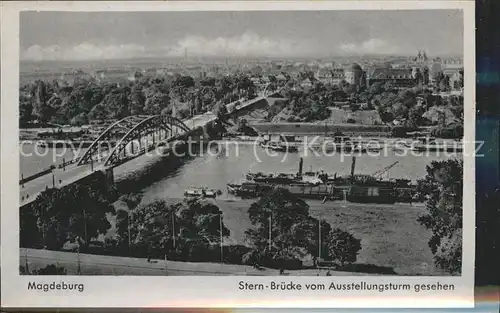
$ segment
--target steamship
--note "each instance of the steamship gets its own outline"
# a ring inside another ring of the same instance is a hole
[[[367,203],[375,203],[392,204],[398,201],[405,202],[412,202],[414,185],[412,186],[410,180],[401,179],[395,180],[385,180],[380,177],[399,162],[396,162],[370,175],[363,175],[355,174],[356,157],[353,155],[351,167],[351,175],[345,176],[329,175],[325,173],[316,173],[312,172],[302,173],[303,159],[301,158],[299,165],[299,172],[296,174],[278,174],[278,175],[258,173],[251,173],[247,174],[247,181],[240,184],[227,184],[228,193],[247,198],[252,197],[259,197],[278,188],[285,188],[293,194],[302,198],[320,199],[327,200],[345,200],[350,202]]]

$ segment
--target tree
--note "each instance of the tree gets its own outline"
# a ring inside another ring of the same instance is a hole
[[[143,111],[149,114],[154,115],[161,114],[162,110],[168,107],[170,103],[170,99],[168,95],[162,92],[156,90],[148,91]]]
[[[245,232],[247,238],[255,250],[255,255],[260,255],[262,260],[267,260],[269,266],[279,266],[280,262],[294,263],[304,256],[310,254],[316,257],[318,253],[318,230],[319,224],[318,220],[309,216],[309,207],[304,201],[292,194],[286,189],[279,188],[270,193],[265,195],[251,205],[248,211],[249,217],[254,228],[249,229]],[[321,222],[322,233],[326,233],[331,227],[324,222]],[[271,245],[269,247],[269,238]]]
[[[226,105],[222,103],[221,103],[217,106],[216,113],[216,114],[219,120],[224,121],[226,120],[228,112],[227,109]]]
[[[119,119],[130,115],[129,108],[129,102],[128,95],[129,89],[123,88],[116,88],[111,92],[106,95],[103,101],[103,105],[104,104],[111,117],[115,119]]]
[[[222,212],[217,206],[204,200],[191,199],[183,202],[167,205],[165,201],[159,200],[137,207],[134,212],[134,217],[131,221],[131,233],[135,254],[142,256],[161,257],[165,255],[186,261],[190,260],[201,261],[200,257],[204,257],[205,262],[210,256],[206,254],[211,245],[220,245],[221,225]],[[222,222],[222,237],[229,237],[229,230]]]
[[[434,256],[434,260],[436,265],[441,268],[452,274],[461,274],[462,258],[462,229],[457,229],[449,236],[445,237],[441,240],[439,245]]]
[[[70,122],[73,125],[85,125],[89,123],[88,117],[86,113],[80,113],[80,114],[72,118]]]
[[[172,227],[176,221],[176,207],[168,206],[164,201],[158,200],[138,207],[134,210],[133,219],[130,219],[130,227],[131,239],[134,254],[144,257],[151,256],[161,257],[174,249],[174,235],[178,237],[178,231],[173,231]]]
[[[441,76],[440,75],[439,86],[439,90],[442,91],[449,91],[450,89],[450,81],[449,76],[445,75]]]
[[[458,245],[461,245],[461,236],[456,233],[462,231],[463,168],[463,162],[460,160],[453,159],[444,161],[433,161],[427,167],[427,174],[425,178],[418,181],[417,191],[426,197],[426,214],[418,218],[418,221],[425,227],[432,231],[432,235],[429,241],[429,246],[434,256],[434,260],[436,265],[452,273],[456,273],[456,269],[461,262],[461,258],[457,258]]]
[[[180,204],[179,214],[180,220],[180,228],[183,235],[188,238],[200,238],[208,240],[210,242],[219,242],[220,234],[220,224],[219,218],[222,217],[222,213],[216,205],[209,201],[201,199],[188,199]],[[230,232],[223,224],[222,232],[223,236],[229,236]]]
[[[429,83],[430,78],[429,69],[428,67],[424,67],[422,75],[423,77],[423,83],[424,85],[428,85]]]
[[[129,110],[131,114],[131,115],[135,115],[142,114],[144,109],[146,100],[144,95],[142,91],[142,86],[140,85],[134,85],[131,91],[129,106]]]
[[[137,193],[130,193],[120,197],[120,201],[124,202],[126,204],[128,211],[119,210],[117,214],[116,221],[117,234],[119,235],[119,241],[122,245],[126,243],[126,244],[130,244],[132,238],[129,237],[130,231],[130,222],[133,217],[133,212],[142,200],[142,195]],[[129,249],[131,248],[129,245]]]
[[[31,101],[31,99],[27,99],[26,97],[21,96],[20,98],[19,113],[19,122],[21,125],[27,123],[29,123],[32,119],[33,105]]]
[[[347,263],[352,263],[356,262],[358,252],[361,250],[361,240],[356,238],[351,234],[347,232],[340,229],[333,229],[328,235],[325,244],[327,248],[328,256],[331,260],[336,260],[340,262],[342,267]]]
[[[422,73],[419,68],[416,69],[415,78],[414,76],[415,81],[417,84],[418,85],[423,84],[424,80],[423,74]]]
[[[294,240],[294,244],[305,249],[314,259],[319,255],[319,245],[320,241],[326,241],[327,237],[331,230],[331,225],[324,220],[319,220],[310,216],[308,219],[299,222],[293,225],[290,230],[291,236]],[[321,244],[321,257],[327,256],[327,247],[325,244]],[[321,239],[319,232],[321,228]]]
[[[88,118],[91,120],[106,120],[109,114],[109,113],[106,107],[102,104],[97,104],[99,105],[94,106],[90,112],[89,111]]]
[[[409,125],[407,126],[412,127],[420,126],[425,123],[424,122],[423,114],[425,113],[425,109],[421,106],[415,106],[410,109],[408,115],[408,119]]]
[[[195,84],[194,79],[190,76],[179,76],[174,80],[173,85],[175,87],[179,87],[187,89],[195,86]]]
[[[138,193],[128,193],[130,194],[126,194],[120,197],[119,200],[126,204],[127,207],[129,211],[133,211],[142,200],[142,194]]]
[[[51,117],[53,112],[51,108],[47,104],[48,99],[49,101],[49,96],[47,90],[45,82],[38,80],[36,83],[36,88],[34,91],[34,107],[33,114],[37,117],[38,121],[43,123],[49,121]]]

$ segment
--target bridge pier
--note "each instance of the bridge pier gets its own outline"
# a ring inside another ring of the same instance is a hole
[[[105,170],[106,180],[109,186],[114,184],[114,177],[113,168],[111,167],[112,168],[108,168]]]

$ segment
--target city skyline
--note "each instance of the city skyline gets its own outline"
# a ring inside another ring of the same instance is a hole
[[[461,56],[463,51],[463,13],[458,10],[410,10],[404,11],[265,11],[243,12],[22,12],[20,18],[20,60],[44,60],[72,61],[85,60],[169,57],[184,57],[186,51],[190,57],[284,57],[289,58],[376,55],[415,55],[417,51],[424,50],[430,56]]]

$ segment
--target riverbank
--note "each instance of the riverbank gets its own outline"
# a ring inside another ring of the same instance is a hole
[[[333,135],[336,131],[340,131],[349,136],[355,136],[360,135],[365,136],[386,137],[390,137],[390,127],[386,125],[374,125],[352,124],[312,123],[286,123],[282,122],[280,123],[252,123],[251,126],[256,129],[259,133],[263,134],[267,133],[274,134],[284,134],[307,135],[326,135],[324,134]]]
[[[356,263],[370,269],[374,272],[385,273],[392,272],[396,275],[442,275],[442,272],[434,267],[432,254],[427,243],[432,234],[417,222],[417,217],[424,212],[425,208],[422,204],[416,205],[403,204],[387,205],[346,203],[339,201],[322,203],[318,201],[306,201],[310,207],[311,216],[326,220],[332,227],[348,231],[361,240],[362,248],[359,253]],[[230,236],[224,240],[224,245],[246,244],[245,237],[245,231],[252,227],[248,215],[248,209],[255,200],[222,200],[217,199],[211,200],[223,213],[223,223],[230,231]],[[167,204],[171,205],[183,200],[182,198],[173,198],[161,197]],[[154,200],[150,198],[146,190],[141,204],[146,204]],[[115,208],[126,210],[126,205],[120,201],[115,202]],[[115,221],[109,220],[113,226],[107,236],[113,236]],[[304,266],[312,266],[312,260],[305,259]]]

